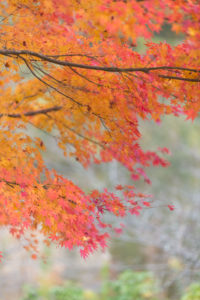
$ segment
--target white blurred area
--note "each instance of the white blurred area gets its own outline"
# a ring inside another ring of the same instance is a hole
[[[46,286],[50,287],[54,285],[58,285],[62,284],[67,280],[78,282],[82,284],[85,288],[92,289],[99,289],[100,281],[100,274],[101,270],[104,265],[109,265],[111,257],[108,250],[104,252],[98,251],[91,255],[85,260],[82,258],[77,250],[73,251],[69,251],[63,248],[57,247],[53,245],[48,248],[41,244],[40,245],[40,256],[36,259],[32,259],[30,253],[25,250],[22,245],[24,243],[14,238],[9,234],[8,230],[5,229],[0,231],[1,249],[3,252],[3,260],[0,265],[0,300],[18,300],[23,294],[23,288],[28,285],[36,287],[39,286]]]

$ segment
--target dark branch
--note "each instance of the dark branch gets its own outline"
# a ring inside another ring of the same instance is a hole
[[[84,106],[82,105],[84,104],[80,103],[71,97],[65,94],[59,90],[55,87],[45,81],[37,75],[29,64],[26,59],[20,56],[19,56],[25,63],[28,69],[30,70],[31,74],[35,77],[41,82],[45,85],[48,86],[54,90],[58,93],[67,98],[73,102],[81,106]]]
[[[154,67],[132,68],[133,67],[126,68],[110,67],[96,66],[81,64],[55,59],[47,55],[41,54],[36,52],[25,50],[17,50],[5,49],[1,49],[0,51],[0,55],[8,56],[13,55],[17,57],[22,58],[22,55],[26,55],[38,58],[44,61],[46,61],[54,64],[59,65],[78,68],[85,69],[102,71],[109,72],[117,73],[128,72],[140,72],[147,73],[151,71],[162,70],[176,70],[200,73],[200,70],[188,68],[180,67],[162,66],[158,67]],[[176,77],[172,79],[178,79],[178,81],[180,77]]]
[[[200,82],[200,78],[198,79],[199,78],[194,79],[196,78],[187,78],[183,77],[171,76],[163,75],[159,75],[159,77],[166,79],[170,79],[183,81],[196,82]]]
[[[34,111],[30,111],[22,114],[0,114],[0,118],[4,116],[10,117],[13,118],[22,118],[22,116],[33,116],[41,114],[46,114],[50,112],[57,111],[61,110],[63,108],[60,106],[54,106],[54,107],[43,109],[38,110]]]

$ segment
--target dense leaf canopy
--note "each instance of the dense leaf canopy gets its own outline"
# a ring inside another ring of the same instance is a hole
[[[116,186],[117,195],[106,190],[102,192],[95,190],[87,194],[72,182],[53,171],[48,171],[40,151],[45,151],[45,143],[39,138],[31,138],[26,131],[27,126],[31,125],[53,136],[55,140],[66,156],[71,156],[86,168],[95,163],[118,161],[128,170],[133,181],[144,177],[145,181],[150,182],[144,169],[152,164],[166,166],[167,162],[162,157],[162,152],[167,152],[166,148],[158,150],[161,155],[150,151],[144,152],[139,145],[141,135],[138,128],[138,119],[152,119],[159,123],[163,115],[186,115],[187,119],[196,119],[200,106],[200,2],[192,0],[147,0],[141,1],[95,0],[91,1],[75,0],[7,0],[0,3],[0,67],[1,76],[0,115],[1,121],[0,136],[1,140],[0,157],[0,226],[9,226],[11,233],[19,238],[31,230],[39,230],[44,234],[46,243],[53,241],[70,249],[77,245],[84,257],[99,246],[105,247],[108,235],[107,230],[112,226],[101,219],[105,212],[120,216],[130,213],[138,215],[142,207],[150,205],[144,195],[135,192],[134,181],[132,186]],[[151,39],[155,32],[159,32],[166,23],[170,24],[172,31],[183,34],[184,40],[178,45],[173,47],[166,43],[153,43]],[[135,49],[139,37],[146,38],[146,52],[140,55]],[[33,235],[27,248],[36,253],[36,241]]]

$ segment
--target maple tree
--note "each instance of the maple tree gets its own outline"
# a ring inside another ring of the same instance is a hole
[[[200,50],[200,2],[191,0],[149,0],[143,1],[129,0],[125,1],[97,0],[90,1],[72,0],[6,0],[0,2],[0,53],[1,75],[0,115],[1,121],[0,135],[1,139],[0,190],[0,226],[9,226],[11,233],[18,238],[25,235],[29,230],[33,232],[27,248],[35,253],[37,241],[34,235],[34,230],[40,230],[45,236],[44,242],[48,244],[53,241],[70,249],[75,246],[80,248],[81,255],[85,257],[99,246],[105,247],[111,225],[101,219],[106,212],[122,217],[127,213],[138,215],[143,206],[151,206],[143,194],[136,192],[134,186],[117,186],[115,194],[106,190],[102,192],[95,190],[87,194],[72,182],[46,167],[41,152],[45,151],[44,142],[39,138],[31,138],[26,130],[29,124],[53,136],[66,156],[71,156],[86,168],[92,164],[116,160],[127,168],[133,181],[143,178],[149,183],[150,181],[145,172],[145,168],[151,165],[168,166],[162,155],[167,149],[158,149],[158,153],[150,151],[143,151],[139,144],[141,134],[138,127],[138,119],[152,119],[156,122],[160,122],[162,116],[170,114],[177,116],[185,114],[187,119],[196,119],[200,106]],[[155,32],[160,32],[164,23],[170,23],[173,31],[184,34],[184,41],[174,47],[166,43],[153,43],[151,39]],[[134,50],[140,36],[147,40],[145,54],[140,54]]]

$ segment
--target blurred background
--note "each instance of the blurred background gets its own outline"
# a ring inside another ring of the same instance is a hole
[[[150,121],[140,121],[140,127],[143,137],[141,144],[144,149],[155,150],[159,147],[168,147],[171,153],[168,159],[171,165],[167,168],[149,168],[147,172],[153,184],[149,185],[141,181],[136,183],[139,190],[147,194],[153,194],[152,207],[144,209],[140,216],[131,215],[122,220],[110,220],[114,222],[123,222],[125,225],[123,233],[119,235],[112,233],[112,237],[105,252],[96,252],[85,260],[80,257],[79,252],[58,248],[54,245],[49,247],[41,246],[41,257],[36,260],[31,259],[29,254],[24,250],[22,242],[16,240],[10,236],[7,229],[1,229],[0,233],[1,247],[4,256],[0,268],[0,299],[11,300],[29,300],[50,299],[54,300],[111,299],[121,300],[132,299],[140,300],[147,299],[180,299],[185,294],[184,300],[191,299],[200,299],[200,275],[200,233],[199,212],[200,204],[199,200],[200,192],[199,184],[200,174],[200,121],[198,117],[193,123],[184,119],[166,116],[159,125]],[[30,134],[40,136],[49,150],[43,155],[49,168],[53,168],[82,187],[86,191],[96,188],[100,190],[104,188],[110,189],[115,185],[122,183],[130,184],[130,179],[125,169],[115,162],[109,164],[95,165],[85,171],[76,161],[65,158],[56,146],[53,138],[30,127]],[[183,37],[174,35],[166,24],[160,34],[156,36],[153,41],[157,42],[165,40],[173,45],[179,43]],[[137,50],[141,52],[145,50],[144,42],[141,38],[138,42]],[[171,211],[167,208],[168,204],[175,205],[175,210]]]

